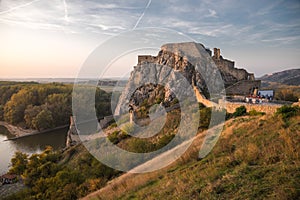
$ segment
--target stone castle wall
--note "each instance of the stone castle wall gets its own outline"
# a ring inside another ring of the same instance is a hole
[[[249,73],[244,69],[235,68],[235,64],[234,61],[232,61],[225,59],[221,56],[221,52],[219,48],[214,48],[214,54],[212,58],[216,65],[220,70],[220,72],[224,81],[225,86],[227,95],[250,95],[253,90],[253,88],[255,88],[259,89],[261,84],[261,81],[255,80],[254,74],[253,73]],[[138,58],[138,64],[140,65],[144,63],[153,63],[158,62],[158,57],[149,55],[139,55]],[[211,51],[208,49],[205,50],[211,55]]]
[[[139,55],[138,58],[138,64],[141,64],[146,62],[151,63],[157,62],[156,61],[156,57],[155,56],[147,55]]]
[[[252,93],[254,88],[260,88],[261,82],[260,80],[242,80],[244,81],[240,81],[226,88],[226,95],[241,95],[246,96]]]
[[[229,113],[234,113],[236,109],[237,108],[241,106],[245,106],[247,110],[247,112],[252,111],[250,110],[255,110],[259,112],[264,112],[267,114],[272,114],[276,112],[278,108],[282,106],[281,104],[258,104],[240,103],[224,101],[223,100],[218,103],[223,106],[224,106]]]
[[[204,106],[209,107],[217,107],[219,106],[215,103],[207,99],[200,93],[198,89],[194,86],[194,89],[193,87],[197,101],[198,102],[203,104]]]
[[[239,81],[246,80],[255,80],[254,75],[249,73],[244,69],[235,68],[235,64],[234,61],[229,60],[225,59],[221,56],[221,52],[220,49],[216,48],[214,48],[214,54],[212,57],[213,60],[220,70],[222,74],[224,81],[229,85],[233,84]]]

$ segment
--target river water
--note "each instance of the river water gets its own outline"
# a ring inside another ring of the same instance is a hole
[[[10,161],[16,151],[20,151],[29,154],[38,153],[42,152],[45,147],[49,145],[56,149],[56,150],[61,149],[65,147],[66,139],[68,128],[63,129],[41,134],[34,135],[22,138],[12,141],[3,141],[13,137],[5,127],[0,126],[0,175],[1,175],[7,172],[10,165]]]

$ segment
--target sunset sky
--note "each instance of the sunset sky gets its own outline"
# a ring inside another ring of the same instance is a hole
[[[300,67],[300,0],[283,1],[279,0],[264,1],[260,0],[249,1],[229,0],[214,1],[208,0],[189,0],[185,1],[173,0],[130,0],[126,1],[76,0],[0,0],[0,78],[30,78],[34,77],[55,78],[67,78],[76,77],[82,65],[93,50],[107,40],[125,32],[150,27],[166,28],[172,30],[177,31],[210,48],[219,47],[223,57],[236,61],[236,66],[245,68],[250,72],[254,72],[257,76],[281,70]],[[118,67],[129,69],[136,63],[135,55],[131,54],[128,58],[118,62]],[[111,70],[106,76],[118,76],[117,70]]]

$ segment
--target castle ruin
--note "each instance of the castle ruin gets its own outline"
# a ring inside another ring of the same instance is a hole
[[[211,49],[205,49],[219,69],[222,77],[224,81],[224,84],[227,96],[243,96],[252,95],[254,91],[260,89],[261,85],[261,80],[256,80],[253,73],[248,73],[245,69],[235,68],[235,62],[227,59],[224,59],[221,54],[221,50],[217,48],[213,48],[213,56]],[[149,55],[138,55],[138,65],[145,63],[153,63],[158,62],[158,57]]]

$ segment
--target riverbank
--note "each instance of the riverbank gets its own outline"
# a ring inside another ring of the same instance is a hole
[[[6,122],[0,121],[0,126],[4,126],[14,137],[12,138],[8,138],[8,140],[14,140],[25,137],[30,136],[36,135],[44,133],[46,133],[50,132],[55,131],[69,127],[69,125],[64,125],[53,128],[40,131],[35,130],[31,129],[24,129],[20,127],[14,126]]]
[[[0,185],[0,199],[4,199],[4,198],[16,193],[20,191],[25,188],[25,185],[23,183],[19,182],[18,183],[10,184]]]
[[[10,133],[16,137],[19,137],[32,134],[32,133],[36,132],[35,130],[31,129],[24,129],[20,127],[15,126],[3,121],[0,121],[0,126],[4,126]]]

